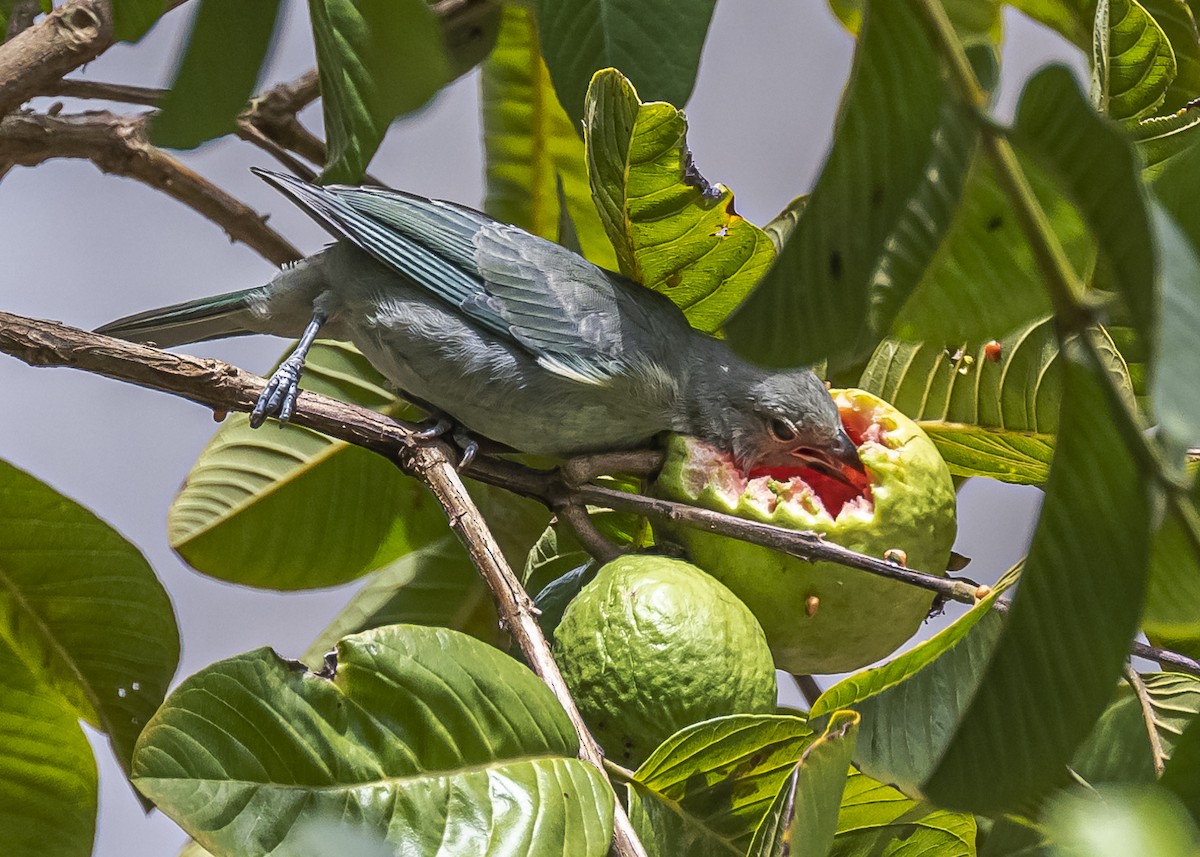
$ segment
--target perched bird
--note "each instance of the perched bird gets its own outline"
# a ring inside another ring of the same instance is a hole
[[[809,467],[846,482],[863,468],[823,382],[811,370],[766,371],[735,356],[724,342],[691,328],[680,310],[664,296],[593,264],[567,249],[463,206],[378,187],[317,186],[283,174],[254,170],[296,202],[340,241],[280,272],[268,285],[135,314],[98,328],[99,333],[164,347],[255,332],[300,338],[298,346],[273,375],[250,418],[256,426],[271,414],[285,421],[292,415],[306,353],[317,336],[351,341],[401,393],[444,414],[475,434],[528,453],[567,455],[633,448],[666,431],[695,435],[732,452],[743,467]]]

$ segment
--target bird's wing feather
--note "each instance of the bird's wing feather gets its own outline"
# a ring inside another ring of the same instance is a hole
[[[289,176],[258,170],[254,171],[291,196],[320,223],[427,290],[455,306],[480,325],[527,350],[545,369],[583,383],[605,384],[617,373],[622,352],[622,309],[639,309],[612,276],[562,247],[464,207],[386,189],[312,185]]]

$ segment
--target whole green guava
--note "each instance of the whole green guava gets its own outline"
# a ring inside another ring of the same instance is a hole
[[[569,604],[555,633],[553,653],[586,723],[608,757],[627,767],[637,767],[664,739],[692,723],[730,714],[774,712],[776,701],[776,679],[770,651],[762,629],[750,610],[719,581],[687,562],[653,555],[627,555],[606,564]]]
[[[820,533],[831,542],[879,558],[895,559],[919,571],[944,575],[956,533],[955,490],[947,466],[923,429],[889,404],[862,390],[833,390],[845,426],[871,479],[866,495],[810,470],[743,472],[730,455],[693,437],[671,437],[665,462],[654,491],[664,497],[753,520]],[[792,673],[820,674],[851,671],[891,654],[916,631],[932,604],[931,592],[829,562],[809,563],[773,550],[681,525],[670,531],[688,550],[696,564],[724,583],[750,608],[763,626],[777,666]]]

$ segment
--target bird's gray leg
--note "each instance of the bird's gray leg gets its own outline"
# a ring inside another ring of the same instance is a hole
[[[306,327],[296,347],[272,375],[250,415],[250,425],[255,428],[260,427],[268,416],[276,414],[280,423],[287,423],[294,411],[296,399],[299,391],[298,384],[308,352],[326,319],[326,314],[317,311]]]

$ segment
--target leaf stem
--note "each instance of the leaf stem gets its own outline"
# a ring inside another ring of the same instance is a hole
[[[1148,737],[1156,776],[1161,777],[1165,769],[1166,756],[1162,740],[1156,725],[1153,707],[1145,684],[1131,664],[1127,662],[1124,671],[1124,677],[1126,682],[1133,691],[1139,703],[1143,721]]]

